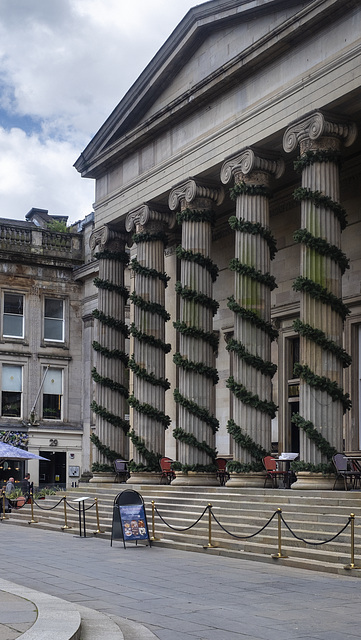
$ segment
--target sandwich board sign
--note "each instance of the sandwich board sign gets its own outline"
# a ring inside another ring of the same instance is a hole
[[[138,540],[146,540],[151,545],[144,503],[142,496],[137,492],[131,489],[127,489],[118,494],[114,500],[113,509],[113,516],[111,540],[111,547],[113,540],[119,539],[123,541],[124,548],[126,548],[126,542],[135,542],[137,545]]]

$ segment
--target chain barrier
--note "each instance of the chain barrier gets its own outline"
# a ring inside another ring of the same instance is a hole
[[[181,532],[187,531],[194,527],[203,517],[207,510],[209,514],[208,531],[208,544],[203,548],[208,548],[218,546],[212,543],[211,519],[213,518],[216,523],[225,533],[233,538],[241,540],[245,540],[253,538],[261,533],[266,529],[277,515],[278,517],[278,553],[271,556],[276,559],[289,557],[282,553],[281,540],[281,527],[282,522],[293,537],[307,545],[319,546],[324,545],[333,541],[337,538],[351,525],[351,563],[343,567],[346,569],[360,569],[361,567],[355,565],[354,558],[354,522],[355,518],[354,513],[350,515],[346,523],[337,533],[326,540],[318,541],[307,540],[294,532],[283,516],[281,507],[277,509],[263,526],[255,532],[249,535],[245,536],[238,535],[231,532],[221,523],[212,510],[212,505],[208,504],[194,523],[189,526],[184,528],[180,528],[170,525],[160,513],[156,506],[154,501],[152,501],[152,512],[153,540],[158,540],[155,536],[155,523],[154,518],[155,512],[165,525],[174,531]]]
[[[65,498],[61,498],[56,504],[50,507],[44,507],[39,504],[38,503],[34,498],[34,504],[40,509],[46,511],[52,510],[59,506],[64,499]]]
[[[66,497],[64,497],[65,500],[67,505],[68,506],[72,509],[76,511],[78,511],[78,507],[76,507],[72,506],[72,504],[66,500]],[[96,498],[93,503],[89,506],[85,508],[84,507],[84,511],[87,511],[94,507],[95,504],[96,506]]]

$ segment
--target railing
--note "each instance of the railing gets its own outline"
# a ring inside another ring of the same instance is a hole
[[[49,230],[31,227],[11,225],[2,223],[0,226],[0,250],[5,250],[14,252],[29,253],[33,255],[39,254],[44,256],[49,255],[65,255],[71,260],[82,260],[83,243],[83,239],[81,234],[54,232]]]

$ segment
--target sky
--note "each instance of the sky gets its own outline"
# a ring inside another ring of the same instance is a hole
[[[202,0],[81,0],[0,0],[0,218],[24,220],[26,213],[33,207],[48,210],[50,215],[68,215],[70,223],[80,220],[91,212],[94,199],[94,181],[82,178],[73,166],[82,151],[190,8],[198,4],[204,4]]]

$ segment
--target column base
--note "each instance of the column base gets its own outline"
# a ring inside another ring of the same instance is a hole
[[[226,483],[226,487],[246,487],[250,488],[255,487],[255,488],[264,487],[264,484],[266,476],[265,472],[261,471],[261,472],[234,473],[230,473],[230,479]]]
[[[106,483],[111,484],[115,483],[115,472],[91,472],[93,473],[93,477],[89,480],[89,483]]]
[[[136,484],[155,485],[160,484],[162,474],[158,472],[130,472],[130,478],[125,482],[131,484]]]
[[[335,478],[334,474],[329,474],[325,475],[321,473],[317,473],[306,471],[300,472],[296,472],[297,480],[291,485],[291,489],[296,490],[332,490],[335,482]]]
[[[220,486],[219,482],[217,478],[216,473],[202,472],[198,472],[190,471],[186,472],[176,471],[176,477],[171,483],[172,486]]]

